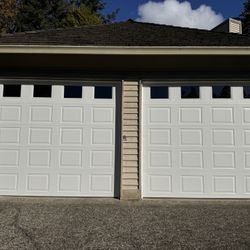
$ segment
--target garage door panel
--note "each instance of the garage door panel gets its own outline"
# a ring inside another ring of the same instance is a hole
[[[245,160],[245,162],[244,167],[248,169],[250,169],[250,151],[246,151],[248,152],[244,152]]]
[[[91,130],[92,145],[113,145],[114,141],[113,138],[113,134],[114,134],[112,129],[106,129],[96,128]]]
[[[6,192],[7,194],[16,192],[18,187],[18,175],[13,173],[0,173],[0,192]]]
[[[107,108],[96,107],[92,108],[92,123],[95,124],[104,124],[102,123],[108,124],[112,124],[114,121],[114,109],[112,107],[108,108]]]
[[[28,174],[26,177],[26,188],[27,192],[48,192],[49,190],[49,174]]]
[[[19,164],[19,150],[0,149],[0,167],[17,167]]]
[[[191,124],[189,123],[196,124],[200,124],[202,121],[202,108],[192,107],[180,107],[180,119],[179,117],[180,124]]]
[[[112,168],[114,156],[113,158],[113,151],[109,151],[105,150],[101,151],[93,150],[91,152],[91,158],[90,167],[93,168]]]
[[[212,142],[214,146],[234,146],[235,144],[235,130],[233,129],[213,129],[212,132]]]
[[[230,175],[215,175],[208,178],[203,175],[199,175],[198,173],[193,174],[181,175],[177,174],[173,175],[167,174],[162,174],[153,173],[155,174],[145,175],[146,184],[144,191],[151,197],[176,197],[176,192],[180,195],[177,197],[192,197],[203,198],[220,197],[222,196],[226,198],[233,197],[243,197],[249,193],[250,176],[240,178]],[[237,186],[240,182],[243,186],[239,187]]]
[[[12,105],[14,106],[9,106],[5,105],[7,106],[1,106],[0,111],[0,122],[12,122],[14,121],[19,122],[21,119],[21,113],[22,107],[20,106]]]
[[[71,174],[61,174],[59,175],[58,176],[58,192],[70,192],[79,193],[80,195],[81,189],[82,177],[79,173],[78,176],[76,173],[75,175]]]
[[[61,128],[60,135],[60,141],[61,145],[69,145],[67,144],[74,145],[81,145],[83,142],[83,130],[80,128]]]
[[[37,106],[35,107],[31,107],[30,110],[30,121],[33,122],[52,122],[52,113],[53,107],[51,106]]]
[[[221,194],[219,193],[226,194],[235,194],[236,192],[236,177],[234,176],[214,176],[213,179],[213,189],[214,193]]]
[[[30,128],[29,131],[29,144],[44,144],[51,145],[52,141],[52,128]]]
[[[181,176],[181,192],[184,193],[204,193],[204,177],[201,175],[196,175],[192,176],[188,175],[185,175]]]
[[[96,169],[93,171],[90,169],[53,169],[31,168],[22,168],[20,175],[15,174],[16,170],[8,171],[8,176],[16,176],[17,182],[21,181],[20,186],[16,191],[19,190],[20,194],[35,195],[39,195],[40,193],[44,193],[44,195],[61,195],[61,194],[65,195],[65,192],[71,192],[70,194],[74,196],[88,196],[88,192],[95,192],[95,196],[98,195],[98,190],[106,193],[109,192],[108,196],[112,196],[113,188],[113,173],[112,169],[105,170],[101,169]],[[93,189],[89,188],[89,180],[93,180],[93,184],[92,185]],[[4,173],[3,175],[0,171],[0,175],[6,176],[6,170],[2,169]],[[110,181],[107,181],[107,176]],[[103,190],[100,189],[103,187]]]
[[[182,145],[187,146],[187,145],[191,146],[195,146],[202,145],[203,143],[203,133],[202,129],[196,128],[198,129],[182,129],[184,128],[180,129],[180,145]]]
[[[235,152],[220,152],[216,151],[218,152],[213,152],[213,168],[218,169],[222,168],[225,169],[235,169],[236,167],[235,156]]]
[[[89,177],[90,179],[90,192],[92,193],[100,191],[104,193],[105,192],[110,193],[108,192],[112,192],[112,181],[113,177],[111,175],[105,174],[107,175],[99,174],[94,174]]]
[[[155,151],[151,150],[153,151],[149,151],[148,158],[149,166],[147,167],[152,168],[171,168],[172,166],[172,152],[170,151],[163,151],[157,150],[159,151]]]
[[[154,108],[150,108],[148,112],[149,112],[149,123],[152,124],[156,123],[159,124],[159,123],[168,124],[171,122],[171,108],[165,107],[156,107]]]
[[[82,166],[83,156],[83,152],[80,150],[74,150],[71,149],[67,150],[59,150],[60,157],[60,161],[59,166],[61,168],[81,168]]]
[[[64,123],[84,123],[84,108],[81,107],[65,106],[61,108],[61,122]]]
[[[45,168],[49,168],[51,164],[51,151],[49,150],[35,150],[31,149],[33,150],[28,150],[28,167],[35,168],[40,167]]]
[[[203,152],[201,151],[194,151],[186,150],[181,152],[180,153],[180,158],[181,164],[180,162],[180,167],[185,169],[189,168],[188,169],[196,168],[195,169],[203,168],[204,166],[204,159]]]
[[[167,174],[165,173],[172,175],[176,174],[185,175],[197,175],[195,174],[204,175],[205,178],[209,173],[209,176],[214,174],[219,175],[227,174],[241,176],[242,173],[238,173],[239,171],[238,169],[234,168],[230,168],[226,169],[222,168],[214,168],[210,166],[209,167],[199,168],[183,168],[174,166],[171,168],[157,168],[159,167],[149,168],[147,171],[148,174],[155,174],[153,173],[162,174],[160,173]]]
[[[246,194],[250,194],[250,176],[246,176],[245,179],[245,192]]]
[[[234,109],[232,108],[219,107],[221,108],[214,107],[216,108],[212,108],[212,122],[215,123],[219,123],[217,124],[223,123],[228,124],[228,123],[230,124],[234,122]]]
[[[248,124],[249,122],[250,124],[250,108],[248,108],[244,107],[243,110],[243,122]]]
[[[82,86],[82,99],[79,94],[76,98],[64,98],[65,87],[61,85],[51,85],[51,97],[34,97],[34,85],[21,85],[20,97],[4,97],[1,91],[2,84],[0,90],[0,187],[0,194],[51,196],[93,196],[110,197],[114,196],[115,140],[115,87],[112,87],[112,99],[95,99],[95,86]]]
[[[149,183],[150,191],[153,192],[164,192],[168,193],[172,192],[172,180],[171,176],[167,175],[162,175],[164,176],[158,175],[153,175],[149,176]]]
[[[20,128],[12,127],[1,127],[0,130],[0,144],[18,144],[20,141]]]
[[[246,146],[250,145],[250,130],[246,130],[248,129],[244,130],[244,143]]]
[[[250,131],[247,125],[250,121],[248,121],[248,113],[250,114],[250,105],[249,100],[243,98],[243,86],[234,87],[230,86],[231,94],[231,98],[213,99],[213,86],[200,86],[200,98],[194,99],[183,99],[181,96],[181,86],[168,86],[169,90],[169,95],[167,99],[151,99],[150,90],[150,86],[146,85],[143,89],[143,189],[143,197],[193,197],[200,198],[204,197],[208,198],[219,197],[232,198],[249,198],[250,155]],[[166,110],[170,110],[169,114],[166,115]]]
[[[153,146],[156,146],[163,145],[161,146],[170,145],[171,141],[171,129],[150,129],[149,132],[149,144]]]

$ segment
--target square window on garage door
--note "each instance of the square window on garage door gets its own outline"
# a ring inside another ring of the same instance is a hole
[[[3,96],[6,97],[20,97],[21,95],[21,85],[4,85],[3,92]]]
[[[169,91],[167,86],[155,86],[150,88],[151,95],[151,99],[167,99],[169,95]]]
[[[213,86],[212,89],[213,98],[217,99],[222,98],[231,98],[231,87],[229,86]]]
[[[244,86],[243,88],[244,94],[244,98],[250,98],[250,86]]]
[[[200,90],[199,86],[182,86],[181,89],[181,98],[184,99],[195,99],[200,98]]]
[[[112,99],[112,87],[110,86],[96,86],[95,89],[95,93],[94,95],[95,99]]]
[[[64,86],[64,98],[82,98],[82,86]]]
[[[52,86],[50,85],[34,85],[34,90],[33,97],[48,98],[52,97],[51,96],[52,90]]]

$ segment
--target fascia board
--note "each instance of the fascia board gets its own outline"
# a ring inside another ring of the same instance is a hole
[[[176,46],[172,47],[132,47],[110,46],[58,46],[50,45],[52,46],[38,45],[0,45],[0,54],[53,54],[86,55],[160,55],[158,56],[165,55],[240,55],[245,56],[250,55],[250,46],[244,47],[180,47]]]

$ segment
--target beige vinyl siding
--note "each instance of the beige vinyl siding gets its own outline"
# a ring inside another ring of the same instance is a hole
[[[123,85],[123,106],[122,115],[123,119],[122,124],[122,137],[123,141],[122,146],[122,194],[123,198],[128,199],[132,199],[138,197],[139,191],[139,82],[131,82],[125,81]]]

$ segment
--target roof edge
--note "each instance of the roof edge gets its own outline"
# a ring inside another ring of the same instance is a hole
[[[0,54],[58,54],[81,55],[250,55],[250,46],[190,46],[159,46],[155,47],[149,46],[74,46],[34,45],[0,45]]]

